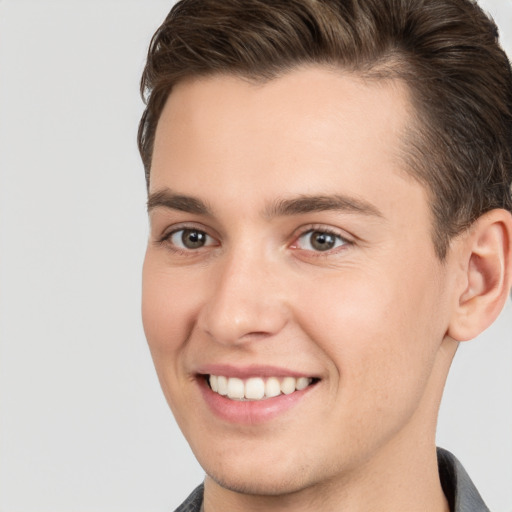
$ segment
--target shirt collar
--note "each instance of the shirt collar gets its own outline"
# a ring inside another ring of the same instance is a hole
[[[440,478],[443,490],[449,503],[451,512],[490,512],[469,476],[457,458],[449,452],[441,448],[437,448],[437,453]]]

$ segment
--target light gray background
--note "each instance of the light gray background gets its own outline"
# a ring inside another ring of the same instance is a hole
[[[0,0],[0,495],[0,512],[147,512],[172,510],[202,478],[202,473],[172,419],[160,391],[145,343],[140,320],[140,271],[147,234],[143,172],[135,146],[136,127],[142,108],[138,93],[138,83],[150,37],[171,7],[170,0]],[[512,309],[510,301],[498,322],[478,340],[461,346],[451,374],[441,412],[438,442],[458,454],[494,512],[512,512]],[[482,3],[497,17],[508,52],[512,53],[512,0],[489,0]]]

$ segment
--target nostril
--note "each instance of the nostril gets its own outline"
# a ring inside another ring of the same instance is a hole
[[[268,332],[260,331],[253,331],[255,332],[250,332],[246,334],[241,337],[241,340],[246,339],[250,340],[251,339],[255,340],[272,336],[272,333]]]

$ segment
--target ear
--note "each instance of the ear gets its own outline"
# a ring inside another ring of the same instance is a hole
[[[464,341],[474,338],[492,324],[502,309],[509,295],[512,284],[512,216],[508,211],[501,209],[495,209],[486,213],[476,220],[467,233],[457,240],[454,257],[459,261],[457,266],[461,272],[460,285],[454,298],[455,302],[447,334],[457,341]]]

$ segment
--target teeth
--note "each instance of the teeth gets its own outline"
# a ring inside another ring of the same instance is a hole
[[[281,391],[285,394],[290,394],[294,392],[295,391],[296,379],[292,377],[286,377],[282,380],[281,385]]]
[[[297,379],[296,388],[297,390],[301,390],[304,389],[310,384],[311,380],[305,377],[302,377]]]
[[[265,384],[262,378],[251,378],[246,381],[245,386],[245,398],[249,399],[256,400],[262,399],[265,395]]]
[[[240,399],[244,398],[244,383],[241,379],[235,378],[229,378],[227,382],[227,396],[232,399]]]
[[[271,377],[266,381],[265,386],[265,396],[269,398],[277,396],[281,394],[280,384],[278,379],[274,377]]]
[[[218,389],[217,392],[221,395],[226,396],[228,393],[228,385],[227,378],[223,376],[218,376],[217,379],[217,385]]]
[[[297,390],[302,390],[311,384],[313,379],[305,377],[296,378],[292,377],[285,377],[279,380],[276,376],[265,379],[258,377],[252,377],[244,381],[238,378],[221,376],[210,375],[209,380],[210,386],[213,391],[234,400],[258,400],[275,397],[281,394],[290,394]]]

